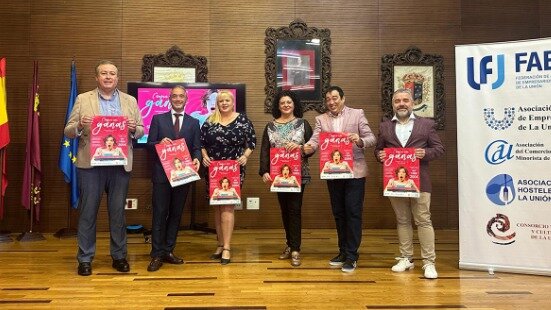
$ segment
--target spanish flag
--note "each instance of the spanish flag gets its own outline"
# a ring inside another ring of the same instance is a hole
[[[0,58],[0,186],[0,219],[3,219],[4,199],[5,193],[7,185],[6,166],[6,147],[10,141],[10,137],[8,123],[7,108],[6,85],[5,83],[6,79],[5,75],[6,69],[6,62],[5,58]]]

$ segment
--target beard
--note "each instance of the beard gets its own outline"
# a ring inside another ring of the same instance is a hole
[[[398,110],[396,113],[397,117],[401,119],[405,119],[409,118],[412,113],[413,112],[409,110],[403,111],[405,110]]]

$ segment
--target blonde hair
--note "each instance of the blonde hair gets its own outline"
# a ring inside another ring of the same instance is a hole
[[[235,111],[235,98],[233,94],[230,91],[226,90],[220,90],[216,98],[216,102],[215,111],[207,118],[207,122],[215,124],[217,124],[221,122],[221,115],[218,104],[219,101],[222,96],[228,96],[231,100],[233,104],[233,108]]]

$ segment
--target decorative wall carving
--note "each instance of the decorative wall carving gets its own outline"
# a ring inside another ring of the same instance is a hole
[[[178,46],[173,46],[163,54],[153,55],[152,54],[144,55],[142,62],[142,81],[147,82],[152,82],[153,80],[155,67],[172,67],[195,68],[196,82],[208,82],[207,73],[208,75],[207,58],[203,56],[193,56],[189,54],[185,54]]]

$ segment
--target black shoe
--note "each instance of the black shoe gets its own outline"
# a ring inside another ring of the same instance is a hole
[[[215,252],[210,255],[210,259],[214,260],[218,260],[221,259],[222,253],[223,252],[217,253]],[[223,249],[223,245],[218,245],[217,247],[217,251],[219,247],[220,248]]]
[[[129,272],[130,270],[129,264],[125,258],[122,258],[124,259],[113,260],[112,267],[118,271],[121,272]]]
[[[154,257],[149,264],[147,268],[148,271],[153,272],[159,270],[163,264],[163,263],[160,257]]]
[[[178,257],[172,252],[171,252],[163,257],[163,262],[165,262],[171,264],[182,264],[184,263],[183,259]]]
[[[346,259],[342,266],[341,271],[346,272],[353,272],[355,269],[357,265],[356,261],[351,259]]]
[[[346,259],[346,257],[344,253],[338,253],[340,254],[330,260],[329,263],[332,266],[342,266]]]
[[[231,259],[232,258],[226,258],[222,257],[222,254],[221,256],[221,260],[220,258],[221,265],[226,265],[230,263]],[[229,254],[231,250],[230,249],[226,249],[224,248],[222,252],[227,251]]]
[[[85,276],[89,276],[92,274],[92,270],[91,263],[89,262],[80,262],[78,266],[78,275]]]

